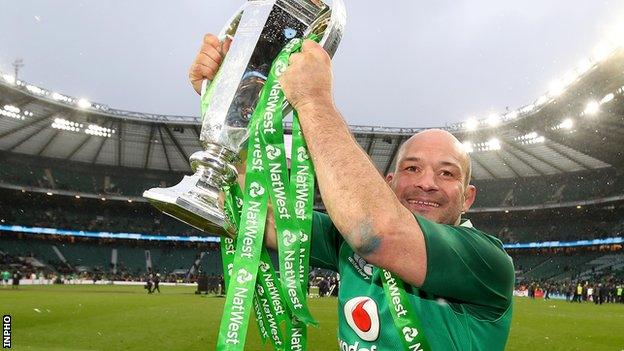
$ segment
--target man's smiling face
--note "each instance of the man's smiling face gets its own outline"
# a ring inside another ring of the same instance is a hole
[[[470,169],[470,161],[468,156],[457,139],[446,131],[432,129],[416,134],[403,145],[399,152],[395,172],[388,175],[386,179],[402,204],[413,213],[439,223],[457,225],[462,213],[468,210],[474,201],[476,194],[476,187],[469,185]]]

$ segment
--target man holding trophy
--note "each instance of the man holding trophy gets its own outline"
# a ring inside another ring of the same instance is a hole
[[[330,269],[340,273],[338,342],[340,350],[503,350],[507,340],[511,321],[514,274],[513,264],[499,240],[473,228],[470,222],[461,218],[475,200],[476,190],[470,183],[470,158],[456,138],[446,131],[429,130],[416,134],[401,146],[394,172],[383,178],[352,136],[333,99],[331,61],[326,41],[304,40],[299,53],[291,54],[287,68],[273,64],[274,81],[263,72],[256,75],[245,73],[238,89],[248,88],[257,79],[267,82],[259,100],[271,102],[274,93],[270,86],[282,89],[289,104],[299,114],[295,126],[300,128],[311,159],[327,214],[314,212],[310,221],[310,261],[312,266]],[[282,215],[289,211],[280,209],[281,197],[272,195],[269,200],[249,169],[266,161],[266,155],[257,156],[253,145],[271,137],[263,135],[258,124],[250,122],[246,180],[238,174],[247,199],[263,199],[269,208],[265,215],[256,215],[254,203],[246,200],[240,212],[238,241],[248,241],[247,228],[264,231],[264,245],[282,251],[287,238],[295,236],[280,223]],[[202,97],[223,89],[220,79],[233,73],[233,63],[242,53],[246,38],[238,35],[247,20],[243,14],[236,36],[231,39],[207,34],[189,73],[191,84]],[[194,176],[184,180],[200,188],[179,196],[180,188],[164,193],[146,193],[156,206],[188,223],[205,230],[218,227],[203,227],[201,218],[219,217],[211,222],[227,229],[220,234],[230,235],[234,226],[228,223],[228,216],[211,215],[197,205],[211,194],[203,183],[207,176]],[[211,109],[215,110],[220,102],[214,97],[205,115],[202,130],[223,133],[225,129],[234,130],[235,122],[214,127],[205,120]],[[207,173],[208,161],[219,157],[194,156],[190,159],[194,169]],[[238,112],[266,116],[271,109],[254,110],[255,99],[250,109],[243,103],[232,103]],[[243,285],[255,277],[246,270],[234,268],[231,277]],[[236,145],[227,145],[217,153],[224,161],[235,162],[227,150],[239,148],[243,141],[239,139]],[[231,183],[233,166],[222,166],[225,171],[211,172]],[[225,345],[240,327],[230,323],[222,336]],[[301,313],[294,313],[294,321],[310,322],[303,306]],[[239,255],[256,250],[238,244]],[[302,244],[308,237],[302,228],[300,237]],[[212,80],[210,88],[201,85],[204,80]],[[319,5],[319,1],[307,1],[306,6]],[[259,89],[253,90],[248,96],[257,96]],[[297,305],[285,299],[292,310]],[[283,34],[288,36],[291,27],[287,27]],[[264,149],[275,151],[270,143]],[[235,303],[225,308],[240,308]],[[294,298],[297,292],[284,294]],[[236,291],[245,292],[241,284]],[[267,284],[257,292],[265,292]],[[267,263],[260,263],[261,271]]]

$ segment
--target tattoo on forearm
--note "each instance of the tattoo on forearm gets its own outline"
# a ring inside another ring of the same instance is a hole
[[[369,255],[375,253],[381,244],[381,240],[378,234],[375,233],[371,224],[369,220],[365,221],[359,226],[354,231],[350,236],[349,241],[352,245],[352,247],[358,251],[358,254],[365,255]]]

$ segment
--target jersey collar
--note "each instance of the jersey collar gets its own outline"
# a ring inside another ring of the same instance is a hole
[[[473,228],[473,226],[472,222],[468,219],[460,219],[460,226],[469,228]]]

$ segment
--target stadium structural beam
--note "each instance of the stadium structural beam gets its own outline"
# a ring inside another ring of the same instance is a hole
[[[385,177],[388,173],[389,170],[392,165],[398,151],[403,142],[407,139],[406,138],[405,136],[401,136],[397,138],[397,142],[393,150],[385,168],[383,175]]]
[[[23,144],[24,143],[44,130],[49,127],[47,125],[43,125],[36,130],[12,145],[7,150],[12,151]]]
[[[555,169],[561,173],[567,173],[567,171],[559,166],[547,160],[546,159],[531,152],[525,148],[518,144],[518,145],[513,146],[516,148],[522,151],[532,157],[549,166]],[[506,143],[507,145],[511,145],[511,143]]]
[[[532,164],[519,154],[517,152],[513,145],[507,143],[503,141],[503,144],[507,146],[505,149],[508,153],[512,155],[518,160],[528,167],[541,176],[546,176],[547,174],[535,167],[531,165]]]
[[[155,128],[154,129],[154,124],[151,124],[150,127],[150,133],[147,142],[147,147],[145,159],[143,168],[146,169],[148,168],[149,161],[151,150],[153,136]]]
[[[157,126],[157,127],[159,134],[161,143],[166,160],[168,166],[168,170],[170,171],[172,170],[170,160],[167,151],[164,141],[163,135],[160,126]]]
[[[61,130],[57,129],[56,129],[55,133],[49,138],[41,149],[37,152],[37,156],[41,156],[47,149],[61,132]],[[70,119],[71,118],[75,117],[77,113],[76,111],[72,111],[69,115]]]
[[[6,99],[4,99],[0,98],[0,103],[5,104],[9,104],[19,108],[21,110],[22,110],[30,103],[35,100],[33,96],[22,94],[22,96],[18,98],[12,98],[7,96]]]
[[[54,112],[43,117],[36,119],[7,131],[0,134],[0,139],[1,139],[7,136],[20,131],[38,123],[48,120],[53,117],[59,114],[57,113],[59,112]]]
[[[78,145],[66,156],[66,160],[71,160],[72,157],[90,140],[91,140],[92,136],[88,135],[86,135],[86,136],[80,144]]]
[[[475,153],[473,153],[471,157],[471,160],[475,160],[473,161],[479,166],[493,179],[498,179],[500,178],[496,176],[491,169],[490,169],[482,162],[477,158]]]
[[[35,101],[35,98],[29,95],[25,95],[25,96],[19,99],[16,103],[11,104],[19,108],[22,110],[29,104],[34,101]]]
[[[123,155],[122,150],[123,144],[122,146],[123,130],[123,124],[121,120],[118,123],[118,127],[117,140],[118,138],[117,147],[117,167],[121,167],[123,162],[122,157]]]
[[[201,135],[199,127],[196,125],[192,125],[192,129],[195,133],[197,137],[197,139],[196,139],[198,144],[197,144],[201,151],[202,149],[203,151],[203,147],[200,140],[200,135]]]
[[[107,138],[106,137],[102,137],[102,141],[100,144],[96,153],[92,159],[91,163],[94,164],[95,164],[101,152],[101,151],[107,140]],[[113,123],[114,122],[110,122],[107,127],[107,128],[111,128]]]
[[[189,157],[181,146],[180,144],[173,134],[170,129],[167,125],[163,125],[165,129],[165,131],[174,144],[177,150],[183,158],[184,159],[188,161]]]
[[[198,139],[199,139],[200,135],[200,130],[198,126],[196,125],[192,125],[192,129],[195,133]]]
[[[35,131],[29,134],[7,149],[10,151],[14,151],[13,150],[21,145],[44,130],[50,127],[47,123],[45,123],[41,126]],[[49,119],[55,116],[57,114],[53,114],[47,117],[39,121],[44,121]],[[27,125],[29,126],[34,125],[34,123]],[[23,129],[24,128],[19,128],[19,130]]]
[[[575,134],[578,134],[575,136],[569,135],[565,136],[560,133],[547,130],[542,133],[549,139],[578,151],[591,157],[612,165],[622,164],[621,156],[619,156],[615,150],[607,146],[600,136],[593,133],[579,129]]]
[[[37,156],[41,156],[49,146],[56,138],[60,133],[60,130],[57,129],[54,133],[46,142],[37,153]]]
[[[594,168],[594,167],[590,165],[564,149],[562,145],[551,140],[550,139],[549,145],[552,149],[574,161],[576,163],[582,165],[585,169],[590,170]]]
[[[367,154],[372,158],[372,157],[371,153],[373,144],[374,144],[375,134],[370,134],[369,141],[366,150]]]
[[[585,170],[591,169],[581,163],[576,161],[576,160],[561,152],[552,146],[554,144],[551,140],[546,140],[544,144],[542,144],[554,153],[576,164]]]
[[[495,151],[495,153],[497,157],[501,162],[501,163],[509,168],[514,175],[514,177],[518,178],[521,177],[517,170],[513,167],[511,162],[507,162],[501,154],[500,150]]]

